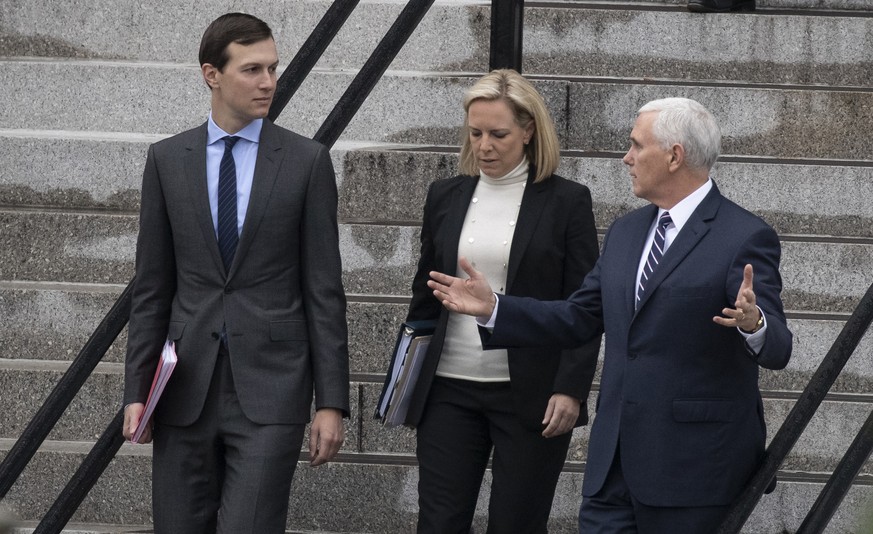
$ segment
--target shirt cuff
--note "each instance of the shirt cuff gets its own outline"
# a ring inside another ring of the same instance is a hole
[[[495,303],[493,311],[490,317],[477,317],[475,318],[478,325],[487,329],[492,332],[496,319],[497,312],[499,304],[499,297],[497,293],[494,293],[495,299]]]
[[[759,354],[763,346],[765,339],[765,333],[767,326],[766,316],[760,308],[756,306],[763,319],[763,323],[760,329],[753,333],[748,333],[737,327],[737,329],[744,338],[749,348],[755,355]]]

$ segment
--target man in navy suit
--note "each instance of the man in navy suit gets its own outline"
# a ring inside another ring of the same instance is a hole
[[[763,221],[722,196],[708,174],[720,151],[720,131],[711,113],[694,100],[671,98],[650,102],[641,108],[630,137],[631,145],[623,160],[630,170],[634,194],[652,203],[616,220],[605,236],[600,259],[579,289],[565,301],[543,301],[494,294],[482,276],[465,260],[460,260],[470,279],[461,279],[434,272],[429,286],[448,309],[479,317],[485,347],[515,347],[547,344],[573,348],[605,332],[605,356],[595,419],[591,431],[580,513],[580,533],[712,533],[759,464],[764,450],[766,434],[757,368],[784,369],[790,357],[792,342],[781,303],[780,246],[776,232]]]

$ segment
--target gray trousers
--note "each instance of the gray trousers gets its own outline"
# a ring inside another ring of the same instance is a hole
[[[234,386],[229,357],[226,350],[221,348],[203,410],[198,420],[185,428],[156,423],[154,431],[153,462],[153,509],[155,534],[240,533],[281,534],[285,532],[291,483],[300,453],[305,425],[258,425],[249,420],[241,409]]]

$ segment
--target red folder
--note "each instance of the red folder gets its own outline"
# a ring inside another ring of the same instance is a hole
[[[153,413],[159,399],[173,371],[178,360],[175,350],[175,343],[166,341],[161,354],[146,404],[137,428],[130,440],[133,443],[138,443]]]

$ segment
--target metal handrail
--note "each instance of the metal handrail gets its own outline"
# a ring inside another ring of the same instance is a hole
[[[432,5],[435,0],[410,0],[382,39],[316,133],[314,139],[331,148],[370,93]],[[493,0],[497,3],[502,0]]]
[[[131,281],[78,354],[43,404],[31,420],[21,435],[0,464],[0,500],[6,495],[80,389],[127,323],[130,312],[133,281]]]
[[[275,121],[311,71],[347,20],[358,4],[360,0],[335,0],[328,9],[307,39],[297,52],[277,82],[277,88],[267,116],[271,121]]]
[[[873,449],[873,413],[871,413],[831,476],[801,525],[796,534],[821,534],[839,507],[857,475]]]
[[[506,68],[515,69],[518,73],[522,72],[523,19],[523,0],[492,1],[491,18],[491,32],[489,66],[490,70]]]
[[[124,442],[122,431],[125,411],[121,408],[91,450],[41,521],[34,530],[32,534],[56,534],[60,533],[117,453]]]
[[[768,486],[774,478],[778,469],[806,427],[864,335],[873,320],[873,285],[871,285],[856,307],[789,414],[774,437],[766,451],[763,463],[731,508],[727,516],[718,530],[718,534],[738,534]]]

